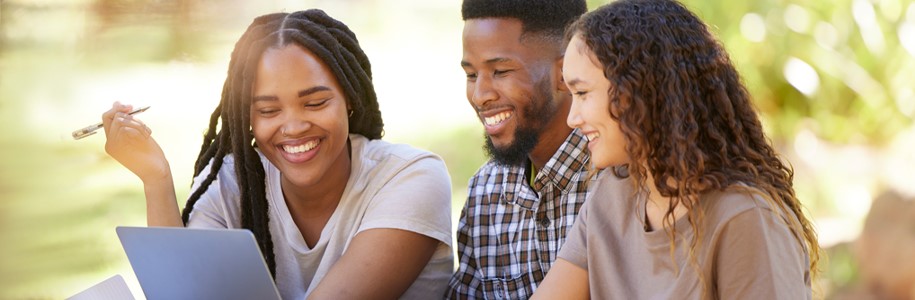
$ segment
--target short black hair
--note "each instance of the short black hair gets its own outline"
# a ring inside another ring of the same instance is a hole
[[[462,6],[462,16],[463,20],[486,18],[514,18],[520,20],[523,25],[523,34],[533,33],[561,39],[566,27],[587,11],[587,5],[585,0],[464,0]]]

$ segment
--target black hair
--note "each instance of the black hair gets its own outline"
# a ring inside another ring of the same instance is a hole
[[[464,0],[462,4],[462,20],[486,18],[514,18],[521,21],[523,34],[539,34],[549,38],[555,39],[560,42],[566,27],[587,11],[587,5],[585,0]]]
[[[362,135],[369,139],[379,139],[383,134],[383,124],[372,80],[371,67],[353,32],[343,23],[330,17],[323,10],[313,9],[291,13],[277,13],[257,17],[236,44],[231,56],[229,67],[220,102],[212,114],[194,170],[194,177],[198,177],[207,165],[211,163],[211,170],[199,187],[191,194],[182,212],[182,220],[186,225],[195,204],[216,178],[226,155],[233,154],[240,197],[242,227],[251,231],[255,237],[271,273],[275,277],[276,267],[272,238],[269,229],[269,216],[265,185],[265,171],[254,145],[250,121],[250,108],[257,69],[262,55],[267,49],[280,48],[292,44],[298,45],[311,52],[327,65],[342,89],[347,102],[352,110],[349,120],[349,132]]]

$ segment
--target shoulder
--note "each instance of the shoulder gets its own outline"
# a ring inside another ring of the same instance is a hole
[[[207,166],[194,178],[190,193],[196,193],[210,174],[218,167],[214,181],[205,187],[195,204],[188,223],[188,227],[199,227],[236,228],[241,226],[240,217],[240,195],[237,177],[235,171],[235,158],[230,154],[222,158],[217,165],[215,160],[211,159]]]
[[[510,172],[508,167],[497,163],[493,160],[489,160],[481,166],[473,176],[472,179],[476,180],[479,179],[485,179],[497,177]]]
[[[616,175],[609,169],[605,169],[597,172],[590,180],[590,187],[592,191],[600,193],[608,193],[612,192],[615,193],[632,192],[632,181],[627,177],[620,177]]]
[[[351,134],[350,138],[354,156],[357,152],[361,158],[365,160],[380,161],[385,161],[393,159],[402,162],[407,162],[425,159],[442,160],[437,155],[431,152],[424,150],[405,144],[391,143],[380,139],[370,140],[360,135],[355,134]]]
[[[753,211],[766,212],[773,212],[772,206],[768,202],[768,196],[758,189],[740,184],[726,188],[724,190],[708,193],[702,196],[701,200],[705,208],[705,212],[710,219],[716,219],[725,222],[747,212]]]
[[[707,228],[714,228],[712,236],[719,236],[727,232],[731,236],[747,235],[756,236],[761,234],[781,236],[793,236],[790,223],[796,223],[796,217],[790,212],[785,212],[781,209],[772,205],[776,205],[767,194],[755,188],[742,185],[737,185],[719,192],[707,194],[702,198],[705,216],[705,221]]]
[[[409,145],[392,143],[378,139],[370,140],[360,135],[350,134],[353,160],[359,164],[359,176],[366,176],[374,181],[389,179],[402,172],[422,172],[438,177],[448,177],[447,170],[443,160],[437,155],[431,152],[413,147]]]
[[[236,167],[236,163],[235,154],[230,153],[222,158],[216,179],[224,185],[228,183],[234,184],[237,180],[237,175],[235,171]],[[194,178],[195,184],[198,180],[202,180],[211,173],[213,168],[216,167],[214,163],[214,159],[211,159],[201,172]],[[262,167],[268,172],[276,170],[276,168],[258,149],[257,152],[260,158]]]
[[[618,177],[609,169],[605,169],[600,171],[592,176],[588,182],[588,193],[583,207],[590,207],[589,210],[602,212],[602,214],[611,215],[615,218],[623,218],[635,211],[635,206],[637,201],[632,200],[635,198],[633,182],[629,177]]]
[[[506,166],[498,163],[492,160],[489,160],[479,168],[475,174],[470,179],[468,183],[468,192],[471,197],[477,197],[497,193],[504,188],[504,184],[508,182],[510,177],[523,176],[523,168]]]
[[[216,159],[211,159],[201,172],[193,179],[192,191],[197,189],[201,182],[211,174],[213,169],[218,167],[217,177],[213,184],[215,185],[224,186],[229,185],[234,186],[237,181],[235,170],[235,160],[234,155],[229,154],[222,158],[219,165],[215,163]]]

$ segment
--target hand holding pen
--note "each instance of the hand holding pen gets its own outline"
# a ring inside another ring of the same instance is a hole
[[[162,180],[171,176],[169,165],[162,150],[151,135],[152,131],[141,121],[134,118],[135,114],[145,110],[146,108],[135,110],[129,105],[125,105],[115,102],[110,109],[102,115],[103,125],[106,137],[105,150],[109,155],[135,174],[146,183]]]
[[[97,130],[104,127],[104,123],[96,123],[98,124],[91,125],[77,130],[72,132],[72,136],[74,140],[78,140],[89,136],[97,133]],[[151,107],[146,105],[145,107],[139,108],[131,111],[126,114],[131,115],[137,114],[147,110]]]

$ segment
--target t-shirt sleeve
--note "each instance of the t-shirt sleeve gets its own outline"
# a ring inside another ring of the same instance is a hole
[[[588,200],[581,208],[574,224],[567,234],[567,237],[558,254],[558,257],[570,262],[573,264],[586,270],[588,269],[587,248],[587,216],[589,208],[595,200]]]
[[[737,214],[725,224],[720,234],[716,248],[717,256],[714,269],[716,273],[715,279],[720,299],[811,299],[811,292],[809,282],[807,256],[799,242],[779,216],[765,208],[758,207]]]
[[[233,168],[235,166],[230,163],[225,163],[222,166],[217,177],[195,203],[194,208],[191,212],[187,226],[189,228],[232,228],[238,226],[229,226],[233,223],[228,219],[233,209],[227,205],[228,200],[237,198],[239,194],[235,185]],[[199,187],[210,173],[212,165],[212,161],[199,175],[194,178],[189,194],[193,194]],[[225,198],[226,196],[234,198]]]
[[[452,243],[451,226],[451,187],[450,178],[444,163],[441,159],[433,155],[427,155],[410,162],[396,173],[380,187],[378,191],[372,198],[359,231],[378,228],[388,228],[405,230],[418,233],[436,239],[451,247]]]

